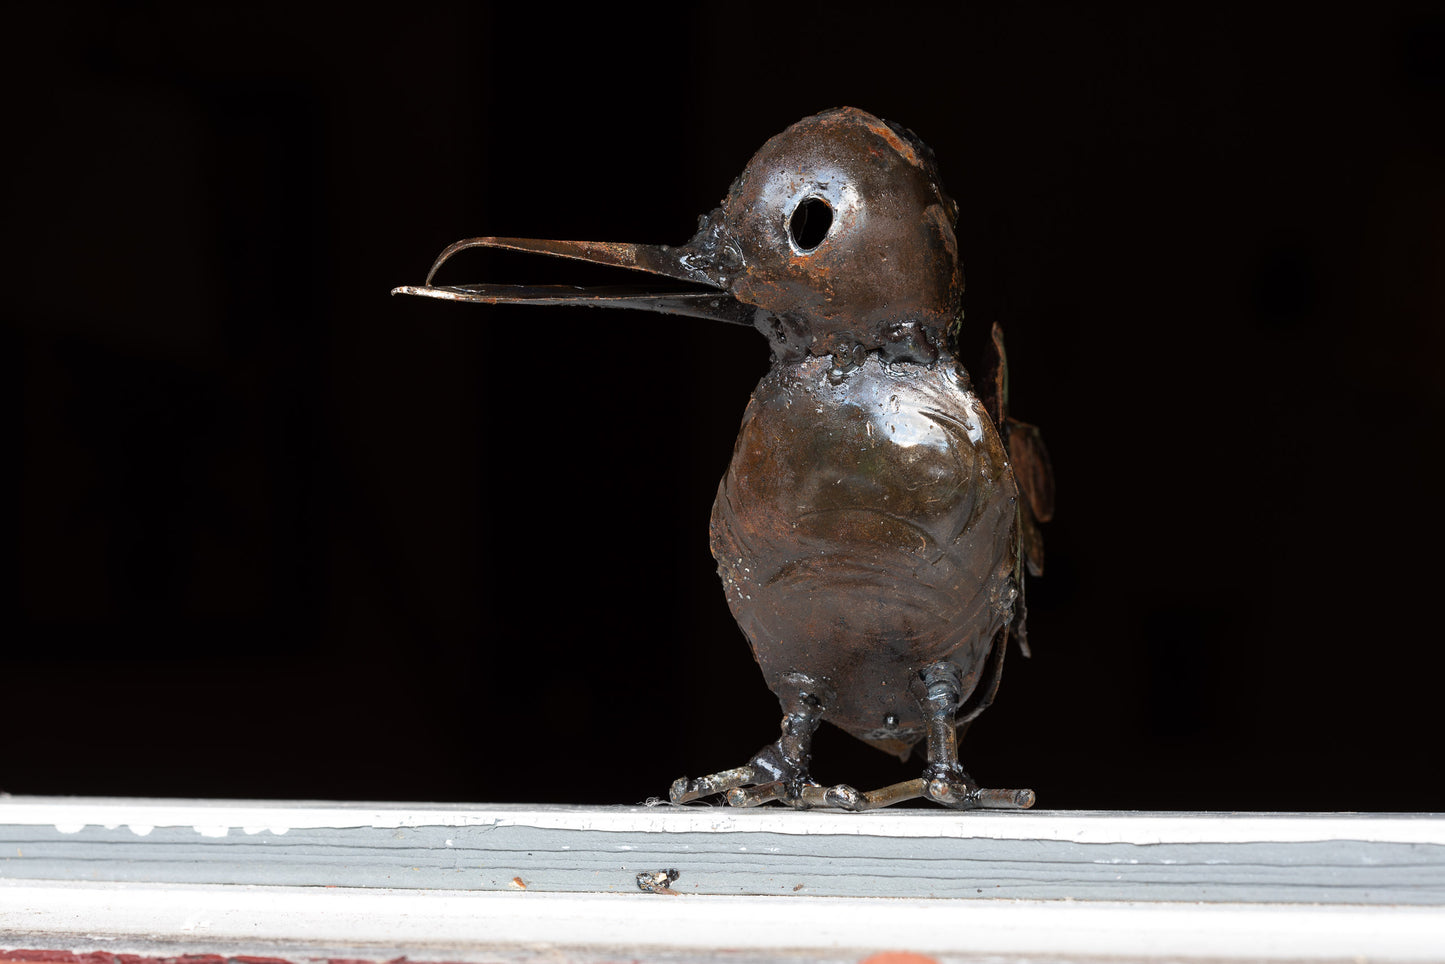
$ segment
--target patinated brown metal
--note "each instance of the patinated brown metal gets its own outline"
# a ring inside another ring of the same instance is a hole
[[[754,325],[771,341],[774,362],[751,399],[712,513],[711,543],[730,606],[785,714],[781,736],[742,767],[673,785],[674,803],[720,793],[736,806],[769,802],[864,809],[922,796],[952,807],[1027,807],[1033,791],[980,789],[957,763],[956,729],[984,710],[997,690],[1010,631],[1021,630],[1023,569],[1042,570],[1037,524],[1052,514],[1052,475],[1036,428],[1009,419],[1002,333],[993,332],[998,361],[984,401],[955,355],[963,282],[954,232],[958,209],[941,189],[932,153],[911,132],[847,107],[807,118],[771,140],[758,152],[693,239],[682,247],[492,238],[463,240],[443,251],[425,285],[396,291],[455,300],[633,307]],[[453,253],[471,247],[504,248],[631,268],[695,286],[693,290],[524,288],[495,285],[431,286],[432,275]],[[810,775],[811,739],[821,719],[901,758],[925,740],[929,758],[921,778],[869,793],[818,785]]]

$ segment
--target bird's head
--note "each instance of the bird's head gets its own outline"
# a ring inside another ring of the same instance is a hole
[[[727,280],[732,297],[784,319],[800,321],[813,338],[813,353],[833,352],[852,343],[871,349],[885,345],[892,327],[911,323],[941,332],[958,313],[963,285],[954,232],[957,208],[941,189],[932,152],[908,131],[856,109],[843,108],[808,117],[768,141],[734,182],[719,211],[721,230],[736,249],[742,268]]]
[[[782,355],[823,354],[903,347],[905,358],[936,343],[958,314],[963,285],[954,232],[958,208],[942,190],[932,152],[909,131],[854,108],[839,108],[808,117],[769,140],[735,180],[721,206],[702,219],[698,233],[683,246],[476,237],[450,246],[437,260],[425,286],[397,288],[396,292],[457,300],[630,307],[757,325]],[[456,252],[474,246],[531,252],[634,269],[692,284],[691,290],[637,287],[596,289],[493,285],[431,286],[432,275]]]

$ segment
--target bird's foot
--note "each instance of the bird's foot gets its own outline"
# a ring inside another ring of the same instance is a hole
[[[673,804],[686,804],[714,795],[721,795],[728,806],[747,808],[778,802],[797,809],[835,808],[850,810],[868,809],[862,803],[863,795],[851,787],[843,784],[825,787],[811,780],[761,780],[752,766],[746,766],[695,779],[679,778],[670,789],[669,798]]]
[[[923,772],[922,778],[895,785],[900,789],[916,787],[916,795],[953,809],[1029,809],[1035,799],[1032,791],[1001,791],[980,786],[956,763],[931,763]]]
[[[774,781],[769,783],[729,790],[725,798],[729,806],[742,807],[751,807],[774,801],[779,801],[797,809],[828,808],[839,808],[849,810],[863,809],[859,805],[861,795],[851,787],[842,784],[828,787],[812,782],[791,787],[786,781]]]
[[[669,796],[672,803],[683,804],[721,793],[730,806],[750,807],[776,801],[798,809],[817,807],[842,807],[854,810],[858,792],[847,786],[823,787],[810,777],[811,741],[833,692],[829,682],[798,673],[789,673],[777,681],[775,688],[779,693],[784,714],[779,739],[756,753],[747,765],[691,780],[683,776],[672,784]]]
[[[737,788],[756,783],[756,775],[752,766],[748,765],[694,779],[683,776],[674,781],[669,792],[669,801],[674,804],[685,804],[718,794],[726,794]]]
[[[776,801],[798,809],[833,807],[852,810],[859,809],[860,793],[845,784],[825,788],[811,778],[804,762],[791,758],[779,741],[766,747],[756,755],[748,765],[694,779],[683,777],[673,783],[668,796],[673,804],[685,804],[720,793],[729,806],[748,808]]]
[[[879,809],[914,799],[927,799],[952,809],[1024,810],[1033,806],[1037,797],[1032,789],[1005,789],[983,788],[952,776],[913,779],[871,791],[861,792],[846,784],[825,787],[811,781],[800,785],[781,780],[759,782],[751,767],[743,767],[693,780],[681,778],[673,784],[669,799],[675,804],[687,803],[720,793],[729,806],[749,808],[777,801],[797,809],[833,808],[857,812]]]
[[[927,779],[922,796],[953,809],[1009,809],[1020,810],[1032,807],[1036,798],[1032,789],[997,789],[977,787],[970,783],[947,778]]]

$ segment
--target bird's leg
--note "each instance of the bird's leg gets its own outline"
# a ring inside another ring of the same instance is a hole
[[[962,693],[962,673],[955,663],[944,661],[929,666],[922,673],[926,693],[921,701],[927,720],[927,762],[923,778],[923,796],[952,808],[1025,809],[1032,806],[1035,798],[1032,790],[1001,790],[980,788],[959,765],[957,751],[957,713]]]
[[[756,753],[748,765],[752,773],[751,786],[731,788],[726,797],[728,805],[748,807],[778,799],[795,806],[800,803],[804,788],[814,784],[810,774],[812,739],[820,722],[824,705],[807,677],[784,680],[791,692],[780,698],[784,711],[779,739]]]
[[[962,673],[956,664],[946,661],[930,665],[921,674],[925,691],[919,702],[927,719],[927,764],[922,777],[861,794],[850,809],[870,810],[920,797],[924,797],[954,809],[1025,809],[1032,806],[1036,797],[1032,790],[1004,790],[980,788],[960,766],[957,756],[957,718],[962,688]]]
[[[980,788],[960,766],[957,755],[957,720],[962,692],[962,672],[956,664],[945,661],[930,665],[920,674],[925,693],[918,699],[927,721],[927,763],[923,776],[862,794],[848,785],[823,787],[810,777],[811,741],[832,694],[825,683],[796,672],[783,679],[787,692],[779,698],[784,710],[781,737],[758,752],[747,765],[692,780],[684,777],[674,782],[669,796],[674,804],[686,803],[721,792],[730,806],[750,807],[777,800],[796,808],[833,807],[857,811],[875,809],[922,797],[955,809],[1027,809],[1036,800],[1032,789],[1010,790]]]
[[[673,803],[686,803],[712,794],[725,793],[728,805],[750,807],[773,801],[780,801],[800,809],[817,806],[842,806],[851,810],[850,801],[859,795],[847,786],[824,788],[810,777],[811,743],[832,693],[827,683],[800,673],[791,673],[780,681],[785,690],[779,697],[784,714],[779,738],[759,751],[747,765],[696,779],[680,778],[671,787],[670,798]]]

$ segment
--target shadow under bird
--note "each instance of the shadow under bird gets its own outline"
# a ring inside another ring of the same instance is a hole
[[[739,768],[673,783],[674,804],[719,794],[738,807],[771,802],[865,810],[920,797],[954,808],[1027,808],[1034,791],[981,788],[958,763],[958,734],[993,701],[1011,633],[1024,650],[1022,586],[1025,568],[1038,576],[1043,558],[1036,525],[1052,515],[1052,470],[1036,429],[1006,416],[1007,380],[1001,333],[992,328],[993,371],[976,386],[957,358],[963,284],[954,231],[959,208],[941,189],[933,154],[912,132],[859,110],[844,107],[804,119],[765,143],[689,243],[679,246],[483,237],[456,242],[440,254],[424,286],[398,287],[394,292],[469,302],[594,305],[655,311],[755,326],[772,346],[772,365],[752,396],[712,511],[711,544],[730,607],[784,713],[780,737]],[[473,246],[541,254],[648,272],[688,286],[580,288],[559,286],[431,285],[435,272],[455,253]],[[921,777],[870,792],[818,784],[810,774],[812,737],[822,719],[904,760],[921,740],[928,754]]]

